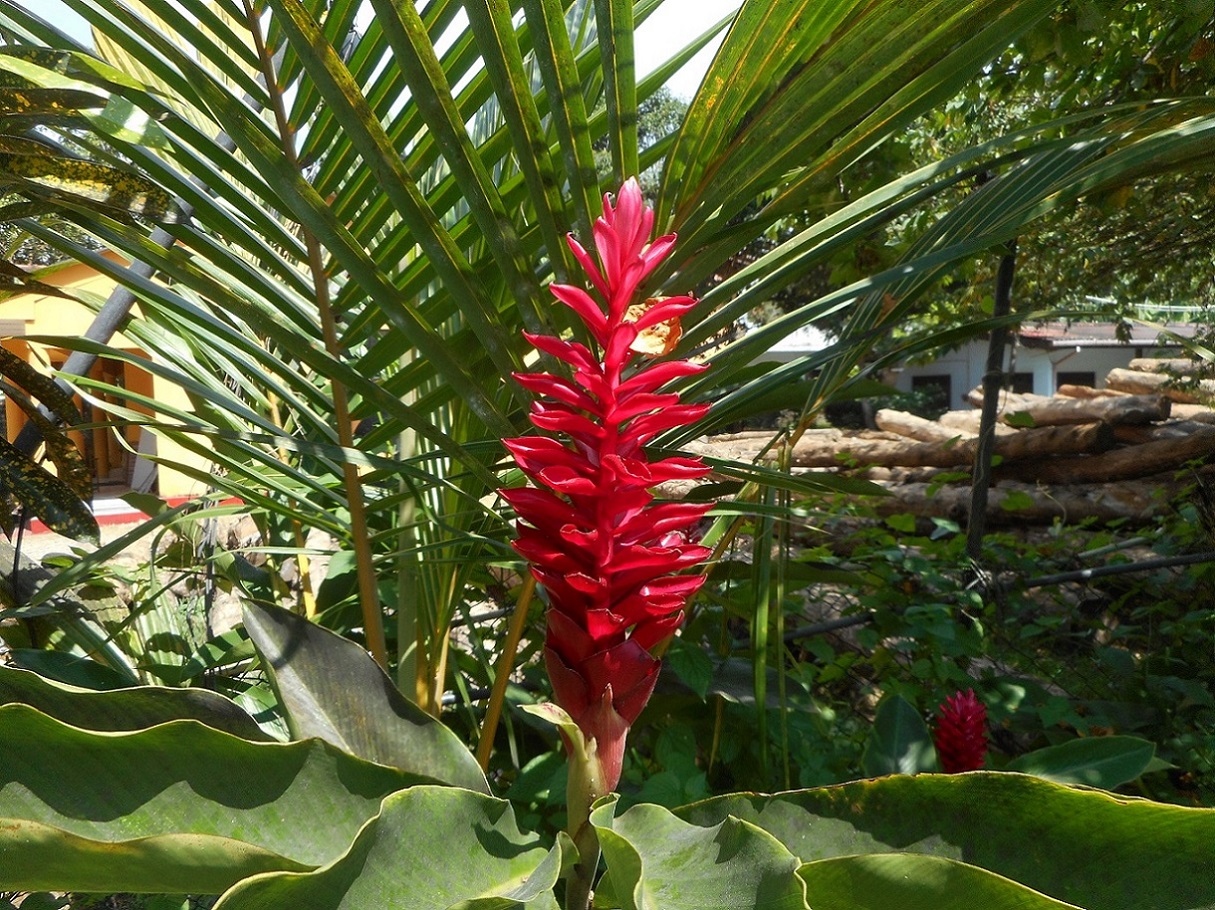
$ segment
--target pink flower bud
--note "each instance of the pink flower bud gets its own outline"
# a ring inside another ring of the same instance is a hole
[[[935,734],[935,743],[942,770],[949,774],[981,769],[985,762],[988,744],[986,725],[986,707],[976,696],[972,689],[949,697],[938,709],[938,719]]]

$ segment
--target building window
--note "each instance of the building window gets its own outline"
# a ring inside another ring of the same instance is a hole
[[[920,375],[911,377],[911,389],[913,393],[922,394],[926,393],[930,394],[935,398],[939,398],[940,404],[946,409],[953,406],[952,379],[949,374],[934,374],[932,375]]]
[[[1096,386],[1096,376],[1095,372],[1073,371],[1061,371],[1056,374],[1056,388],[1065,385],[1081,386],[1095,388]]]
[[[1014,372],[1011,378],[1011,391],[1020,394],[1030,394],[1034,392],[1034,377],[1032,372]]]

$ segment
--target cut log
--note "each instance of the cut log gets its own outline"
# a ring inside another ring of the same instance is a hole
[[[765,429],[763,430],[749,430],[735,433],[723,434],[713,437],[716,442],[764,442],[771,440],[780,435],[782,431],[777,429]],[[818,434],[842,439],[845,433],[841,430],[832,428],[823,428],[806,431]]]
[[[853,475],[866,480],[879,481],[886,485],[940,482],[943,469],[927,467],[918,468],[873,466]],[[968,482],[969,472],[962,469],[950,469],[947,474],[958,476],[957,482]]]
[[[1106,388],[1096,389],[1089,386],[1082,386],[1067,384],[1062,384],[1056,390],[1056,394],[1070,398],[1083,399],[1090,399],[1116,397],[1121,397],[1129,394]]]
[[[960,439],[955,442],[923,442],[853,439],[823,443],[803,436],[793,449],[791,463],[796,468],[833,468],[873,464],[909,468],[962,468],[973,464],[978,439]],[[1038,458],[1085,452],[1104,452],[1115,443],[1113,429],[1108,424],[1097,423],[1075,426],[1046,426],[997,437],[994,452],[1007,461],[1030,457]]]
[[[1173,405],[1171,416],[1178,419],[1208,423],[1215,423],[1215,410],[1203,405],[1178,403]]]
[[[936,421],[932,421],[906,412],[890,409],[881,409],[876,412],[874,420],[879,429],[895,433],[908,438],[924,442],[946,443],[955,439],[974,436],[975,433],[951,429]]]
[[[1029,393],[1018,393],[1007,390],[1002,390],[999,397],[998,411],[1002,413],[1023,411],[1035,404],[1043,404],[1052,400],[1050,397]],[[982,409],[984,397],[981,387],[976,387],[966,394],[966,401],[977,409]]]
[[[948,429],[973,436],[978,435],[981,419],[981,412],[977,410],[958,410],[943,413],[938,420],[940,424]],[[1016,433],[1018,429],[999,423],[995,426],[997,435],[1008,435]]]
[[[1215,365],[1202,361],[1196,361],[1185,358],[1133,358],[1129,364],[1129,369],[1137,372],[1156,373],[1168,375],[1193,376],[1208,376],[1215,372]]]
[[[944,442],[916,442],[901,438],[846,437],[835,431],[810,431],[803,435],[793,450],[790,461],[792,466],[802,468],[862,466],[954,468],[971,466],[978,439],[955,433]],[[1010,432],[997,438],[995,453],[1006,460],[1103,452],[1115,443],[1112,428],[1102,423],[1095,424],[1037,428]],[[759,457],[764,448],[764,440],[712,437],[688,446],[689,451],[739,461],[751,461]],[[776,461],[777,453],[774,447],[766,453],[764,461]]]
[[[1001,479],[1046,483],[1106,483],[1145,477],[1177,469],[1190,460],[1215,457],[1215,426],[1205,425],[1183,438],[1159,440],[1089,456],[1057,457],[1046,459],[1037,458],[1013,464],[1006,463],[996,469],[996,476]]]
[[[1162,485],[1154,480],[1123,483],[1117,485],[1089,484],[1060,485],[1045,489],[1035,484],[1002,482],[990,489],[986,512],[987,522],[992,525],[1027,524],[1048,524],[1054,521],[1079,522],[1087,519],[1105,522],[1120,520],[1138,524],[1150,522],[1165,506],[1159,494]],[[967,485],[952,486],[921,483],[881,483],[892,495],[871,501],[881,515],[907,513],[926,518],[947,518],[964,525],[970,520],[971,490]]]
[[[1179,380],[1175,377],[1157,373],[1148,373],[1125,369],[1114,369],[1107,375],[1106,384],[1109,388],[1139,394],[1152,394],[1163,395],[1174,401],[1185,403],[1197,403],[1215,398],[1215,380],[1198,380],[1195,387],[1178,388]]]
[[[1116,439],[1124,444],[1137,445],[1157,440],[1184,439],[1195,433],[1208,432],[1211,424],[1192,420],[1171,420],[1163,423],[1147,426],[1119,426],[1114,429]]]
[[[855,447],[899,447],[907,445],[907,440],[897,434],[865,430],[847,433],[835,428],[809,429],[803,433],[794,450],[823,454],[816,466],[840,466],[849,459],[836,459],[833,455]],[[750,463],[763,455],[763,461],[776,462],[783,441],[773,442],[776,432],[754,434],[744,433],[710,437],[687,444],[686,449],[691,453]]]
[[[1000,403],[1001,419],[1007,421],[1012,414],[1027,413],[1037,427],[1053,426],[1103,421],[1112,424],[1143,424],[1165,420],[1170,416],[1171,400],[1163,395],[1133,395],[1084,399],[1006,393],[1002,393]],[[982,394],[978,388],[967,395],[968,401],[978,407],[982,406]]]
[[[1007,461],[1075,453],[1099,453],[1110,449],[1116,442],[1111,425],[1103,422],[1039,427],[997,437],[993,453]]]

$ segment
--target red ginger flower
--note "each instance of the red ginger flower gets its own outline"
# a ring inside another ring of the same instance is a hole
[[[984,766],[987,750],[986,707],[976,696],[972,689],[949,697],[938,709],[938,720],[935,736],[935,742],[942,770],[949,774],[980,769]]]
[[[557,704],[569,714],[594,749],[605,793],[618,784],[627,732],[652,694],[661,662],[653,654],[672,637],[683,618],[683,607],[704,581],[703,576],[675,574],[703,562],[710,550],[695,543],[688,533],[711,505],[655,502],[650,487],[671,480],[701,477],[709,470],[700,459],[674,457],[650,461],[642,447],[660,432],[698,420],[709,406],[680,404],[678,394],[657,391],[670,380],[702,372],[706,367],[679,360],[633,366],[634,355],[651,347],[646,337],[665,328],[677,337],[678,318],[696,303],[686,296],[637,301],[639,285],[672,249],[674,234],[649,241],[654,219],[634,178],[623,185],[614,207],[608,196],[593,231],[600,266],[572,236],[567,240],[603,304],[579,287],[553,284],[550,291],[585,322],[598,349],[550,336],[524,335],[535,347],[572,367],[572,379],[547,373],[514,374],[518,382],[541,397],[532,406],[530,421],[539,429],[562,437],[530,436],[504,441],[519,467],[535,486],[500,491],[519,516],[516,550],[531,564],[531,573],[547,592],[546,664]]]

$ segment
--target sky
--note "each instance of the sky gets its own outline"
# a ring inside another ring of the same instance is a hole
[[[692,40],[711,25],[737,8],[742,0],[666,0],[637,31],[635,48],[639,77],[649,73],[668,56]],[[19,0],[26,8],[55,23],[79,40],[89,42],[89,31],[85,22],[58,0]],[[717,46],[716,42],[699,54],[669,82],[668,86],[675,95],[689,101],[710,62]]]
[[[635,37],[635,51],[639,76],[645,75],[682,46],[686,45],[709,27],[738,8],[742,0],[666,0],[637,31]],[[709,65],[720,42],[719,38],[689,62],[668,84],[672,93],[689,101]]]

